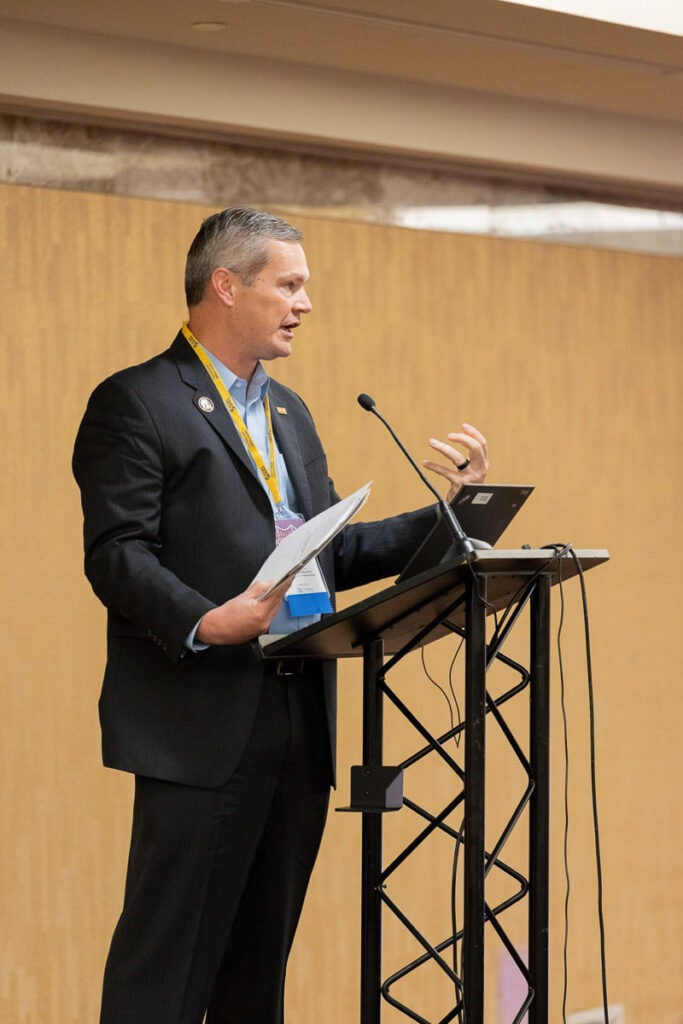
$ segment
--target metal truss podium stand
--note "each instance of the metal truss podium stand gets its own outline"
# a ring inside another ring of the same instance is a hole
[[[267,644],[263,652],[269,659],[363,657],[363,764],[352,769],[350,811],[362,812],[361,1024],[380,1024],[382,997],[411,1020],[426,1024],[484,1024],[485,925],[495,931],[526,982],[526,995],[509,1024],[518,1024],[527,1012],[529,1024],[548,1024],[548,1007],[550,586],[578,574],[578,562],[584,571],[609,559],[606,551],[578,551],[561,555],[545,550],[477,551],[470,566],[460,559],[393,586],[310,627]],[[431,944],[386,892],[387,879],[437,828],[462,845],[464,860],[464,918],[462,931]],[[387,675],[408,653],[450,633],[465,639],[465,720],[440,737],[434,737],[387,683]],[[487,715],[495,719],[529,780],[501,835],[489,850],[485,845],[485,760]],[[437,964],[453,985],[454,1005],[435,1022],[395,997],[391,986],[429,960]],[[402,771],[428,754],[439,756],[453,772],[454,792],[446,807],[435,815],[402,796]],[[422,947],[424,954],[382,982],[382,911],[391,911]],[[383,710],[385,697],[409,721],[425,744],[399,766],[383,766]],[[382,865],[382,815],[403,805],[427,822],[424,828],[389,865]],[[528,898],[528,965],[523,962],[498,917],[522,898]],[[528,879],[501,860],[503,847],[528,807]],[[522,693],[528,694],[529,742],[526,754],[499,710],[506,701]],[[516,664],[501,649],[525,607],[529,607],[529,667]],[[517,892],[496,906],[488,905],[485,882],[492,868],[503,871],[516,882]],[[516,685],[494,699],[487,688],[487,669],[499,658],[519,675]],[[462,731],[465,739],[464,770],[446,749],[446,742]],[[486,615],[505,608],[511,609],[487,644]],[[446,822],[453,809],[464,804],[464,825],[460,832]],[[453,946],[462,943],[460,976],[454,971]]]

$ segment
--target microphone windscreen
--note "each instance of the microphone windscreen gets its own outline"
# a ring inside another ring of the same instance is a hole
[[[367,411],[371,411],[375,407],[375,403],[373,399],[368,395],[364,393],[358,395],[357,400],[359,404],[363,409]]]

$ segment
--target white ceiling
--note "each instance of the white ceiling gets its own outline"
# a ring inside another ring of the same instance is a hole
[[[683,36],[683,5],[669,0],[504,0],[504,2],[517,3],[544,9],[557,11],[613,23],[620,25],[627,25],[654,31]]]
[[[680,120],[683,109],[683,40],[677,37],[490,0],[288,0],[113,0],[3,0],[2,14],[11,23],[25,23],[144,42],[163,43],[194,50],[284,61],[467,90],[652,119]],[[193,24],[219,22],[223,28],[199,30]]]

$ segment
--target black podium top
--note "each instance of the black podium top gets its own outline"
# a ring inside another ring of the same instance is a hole
[[[387,655],[396,653],[428,623],[446,611],[456,601],[460,602],[447,618],[459,625],[464,625],[465,582],[469,570],[462,556],[450,563],[438,566],[399,584],[394,584],[372,596],[299,631],[277,638],[266,635],[258,639],[265,658],[337,658],[362,656],[363,645],[374,639],[383,638]],[[568,580],[579,573],[576,564],[569,552],[559,559],[548,549],[523,549],[510,551],[476,550],[473,563],[476,574],[486,581],[486,601],[497,610],[505,608],[523,583],[536,572],[546,572],[554,585],[559,579]],[[575,552],[584,572],[609,560],[607,550],[580,550]],[[425,640],[425,645],[451,632],[446,626],[438,624]]]

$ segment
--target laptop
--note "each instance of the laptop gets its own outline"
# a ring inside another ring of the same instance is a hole
[[[509,485],[465,484],[450,505],[466,536],[487,546],[493,546],[503,533],[533,490],[533,485]],[[437,508],[438,520],[409,560],[396,582],[402,582],[455,557],[455,543],[449,528],[443,520],[441,511]]]

